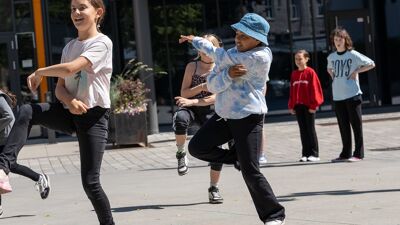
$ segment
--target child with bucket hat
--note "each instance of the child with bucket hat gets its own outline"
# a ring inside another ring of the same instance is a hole
[[[252,13],[247,13],[239,22],[230,26],[236,31],[235,40],[236,46],[226,51],[222,48],[215,47],[206,39],[190,35],[186,36],[182,35],[178,42],[182,43],[188,41],[199,51],[203,52],[213,59],[216,65],[213,70],[207,78],[207,89],[216,94],[215,109],[216,114],[208,120],[192,138],[188,147],[190,154],[199,159],[210,162],[217,162],[236,165],[240,169],[253,201],[260,219],[267,225],[284,225],[285,209],[277,200],[270,185],[259,169],[258,157],[262,139],[263,118],[267,111],[267,107],[264,95],[265,84],[268,80],[268,75],[272,60],[272,53],[268,46],[268,34],[270,27],[267,21],[259,15]],[[232,139],[234,140],[234,144],[229,151],[223,150],[220,146]]]

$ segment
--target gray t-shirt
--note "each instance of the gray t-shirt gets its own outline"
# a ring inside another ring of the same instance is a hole
[[[11,106],[11,100],[6,94],[1,91],[0,92],[0,146],[6,145],[5,144],[8,136],[15,121],[15,118],[12,110],[10,104]]]
[[[332,84],[333,100],[336,101],[344,100],[363,93],[361,92],[358,76],[355,80],[349,78],[354,71],[362,66],[373,65],[374,61],[362,54],[354,50],[349,50],[342,54],[339,54],[336,52],[331,53],[327,58],[328,62],[327,68],[332,70],[334,74]]]
[[[72,40],[64,47],[62,55],[61,63],[71,62],[80,56],[86,57],[91,62],[92,66],[84,69],[74,75],[65,78],[65,84],[66,88],[70,94],[87,105],[90,108],[97,106],[105,108],[110,108],[110,81],[112,73],[112,41],[105,35],[100,33],[96,36],[80,42],[77,38]]]

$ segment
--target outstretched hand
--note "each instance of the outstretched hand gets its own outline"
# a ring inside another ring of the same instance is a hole
[[[186,36],[185,35],[181,35],[179,39],[179,44],[186,42],[187,42],[191,43],[193,40],[195,36],[194,35],[190,35]]]
[[[37,75],[35,71],[34,73],[33,73],[27,77],[27,83],[28,87],[32,93],[36,93],[36,91],[40,84],[42,79],[42,76]]]

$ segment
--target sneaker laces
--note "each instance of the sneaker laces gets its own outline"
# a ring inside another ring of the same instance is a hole
[[[186,156],[184,156],[179,158],[178,159],[178,168],[182,168],[186,167],[186,158],[185,160]]]
[[[39,180],[35,183],[36,190],[40,192],[41,193],[48,187],[47,180],[46,180],[44,175],[40,175],[40,176]]]

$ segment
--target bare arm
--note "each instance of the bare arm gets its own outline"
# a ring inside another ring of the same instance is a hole
[[[206,84],[201,84],[194,87],[189,87],[191,86],[193,73],[195,72],[196,63],[192,62],[187,65],[185,71],[184,76],[181,87],[181,96],[185,98],[189,98],[194,96],[198,94],[203,91],[207,91],[207,89]]]
[[[203,98],[197,99],[189,99],[182,97],[179,96],[175,97],[176,103],[179,107],[183,107],[198,106],[206,106],[211,105],[215,103],[215,95],[211,95]]]
[[[351,75],[351,76],[348,77],[348,79],[356,79],[356,78],[360,72],[361,73],[362,73],[370,70],[374,68],[375,66],[375,64],[370,64],[372,65],[368,65],[362,66],[355,70]]]
[[[88,106],[79,100],[78,100],[71,95],[70,94],[65,87],[65,80],[59,77],[55,91],[56,97],[62,102],[66,105],[68,106],[69,111],[73,114],[82,115],[80,114],[86,113],[89,108]]]
[[[27,81],[29,89],[33,92],[35,92],[38,87],[39,86],[43,76],[64,78],[75,74],[85,68],[89,66],[91,66],[91,62],[86,58],[81,56],[71,62],[58,64],[52,66],[41,68],[37,70],[29,76],[28,75]]]

